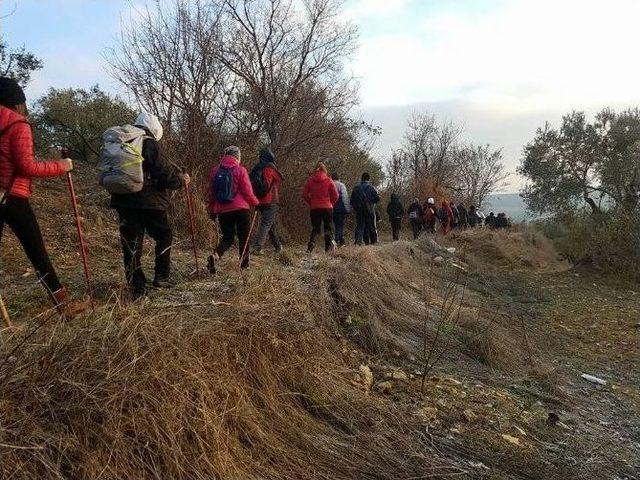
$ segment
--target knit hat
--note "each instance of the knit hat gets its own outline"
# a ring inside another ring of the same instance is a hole
[[[236,146],[229,146],[225,148],[224,153],[226,155],[234,156],[235,158],[240,159],[241,155],[240,150],[240,148]]]
[[[23,90],[15,80],[7,77],[0,77],[0,105],[11,108],[21,104],[26,103],[26,98]]]

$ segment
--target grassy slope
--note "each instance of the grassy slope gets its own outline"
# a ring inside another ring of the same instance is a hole
[[[119,300],[120,269],[115,226],[101,208],[103,197],[81,188],[81,192],[100,306],[98,312],[68,325],[41,315],[44,299],[13,240],[3,250],[4,297],[23,330],[2,333],[0,380],[0,473],[3,478],[410,478],[458,474],[464,478],[608,478],[638,475],[639,442],[638,405],[638,330],[633,328],[640,302],[631,285],[612,285],[610,280],[567,270],[544,240],[530,234],[464,234],[446,240],[459,249],[454,262],[466,270],[435,262],[431,242],[389,244],[367,249],[344,249],[334,256],[306,256],[292,250],[280,258],[262,257],[244,276],[230,259],[216,278],[190,278],[192,263],[184,238],[174,258],[181,285],[171,292],[155,292],[148,302],[126,308]],[[81,288],[82,279],[62,183],[44,193],[39,202],[46,237],[59,269],[74,287]],[[611,383],[599,388],[578,379],[583,372],[604,376]],[[425,341],[437,361],[430,367],[421,393]],[[367,365],[374,375],[371,389],[359,366]],[[551,411],[561,418],[555,426],[546,422]],[[26,334],[43,324],[21,347]]]

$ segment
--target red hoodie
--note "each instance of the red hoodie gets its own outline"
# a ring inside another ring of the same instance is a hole
[[[283,179],[280,173],[274,168],[270,166],[266,166],[263,171],[264,179],[270,187],[269,192],[263,197],[259,199],[259,204],[264,205],[279,204],[279,193],[280,185]]]
[[[257,206],[259,202],[255,196],[252,188],[247,170],[243,165],[241,165],[238,159],[230,155],[222,155],[220,163],[212,168],[209,179],[209,192],[208,194],[209,202],[209,213],[217,214],[240,210],[248,210],[253,206]],[[233,169],[233,182],[235,191],[235,195],[232,202],[227,204],[218,203],[216,200],[216,193],[214,189],[213,181],[221,165],[229,169]]]
[[[4,189],[11,189],[10,194],[22,198],[30,198],[32,191],[32,178],[53,177],[64,175],[65,171],[63,162],[57,161],[35,161],[33,149],[33,139],[30,125],[26,121],[25,117],[10,109],[0,106],[0,132],[4,132],[0,137],[0,186]]]
[[[446,218],[441,219],[442,229],[442,233],[445,235],[450,231],[453,225],[454,219],[453,212],[449,203],[443,200],[442,205],[442,211],[445,216],[446,214]]]
[[[337,202],[339,195],[336,187],[332,179],[322,170],[317,170],[310,176],[305,185],[303,195],[305,202],[309,205],[311,210],[328,209],[333,209],[333,205]]]

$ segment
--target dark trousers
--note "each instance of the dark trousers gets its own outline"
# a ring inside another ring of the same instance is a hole
[[[8,196],[0,209],[0,240],[2,235],[3,228],[5,223],[10,227],[18,239],[35,270],[39,279],[50,294],[62,289],[62,287],[45,248],[40,229],[34,213],[28,199],[12,196]]]
[[[401,226],[402,222],[402,218],[401,217],[399,218],[390,218],[390,220],[392,231],[393,240],[395,241],[399,240],[400,236]]]
[[[422,230],[422,222],[418,219],[412,219],[411,218],[410,223],[412,230],[414,239],[417,239],[420,234]]]
[[[356,222],[355,243],[361,246],[363,242],[368,245],[377,243],[377,236],[376,217],[375,213],[370,213],[366,210],[362,209],[356,211]]]
[[[118,212],[120,221],[120,233],[124,259],[124,263],[127,282],[131,288],[139,292],[146,288],[146,278],[142,268],[141,261],[143,250],[143,245],[145,233],[149,235],[155,242],[155,279],[166,279],[170,273],[170,260],[172,241],[172,232],[166,212],[162,210],[137,209],[119,208]]]
[[[250,227],[250,215],[248,210],[238,210],[219,214],[218,218],[222,235],[222,238],[216,248],[216,253],[221,257],[228,249],[232,247],[237,233],[238,239],[239,254],[242,258],[241,267],[246,268],[249,264],[249,247],[245,248],[248,239]],[[244,258],[242,256],[244,251]]]
[[[310,211],[310,216],[312,228],[308,247],[309,251],[314,249],[316,237],[321,234],[324,226],[325,250],[328,251],[332,248],[333,240],[333,209],[315,209]]]
[[[334,211],[333,215],[333,219],[335,230],[335,238],[336,242],[340,245],[345,245],[344,234],[344,230],[346,217],[346,213]]]

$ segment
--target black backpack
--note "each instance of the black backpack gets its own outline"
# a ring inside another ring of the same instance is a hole
[[[267,165],[259,162],[252,170],[250,174],[250,180],[254,194],[259,198],[265,197],[269,192],[271,188],[266,181],[264,177],[264,169]]]

